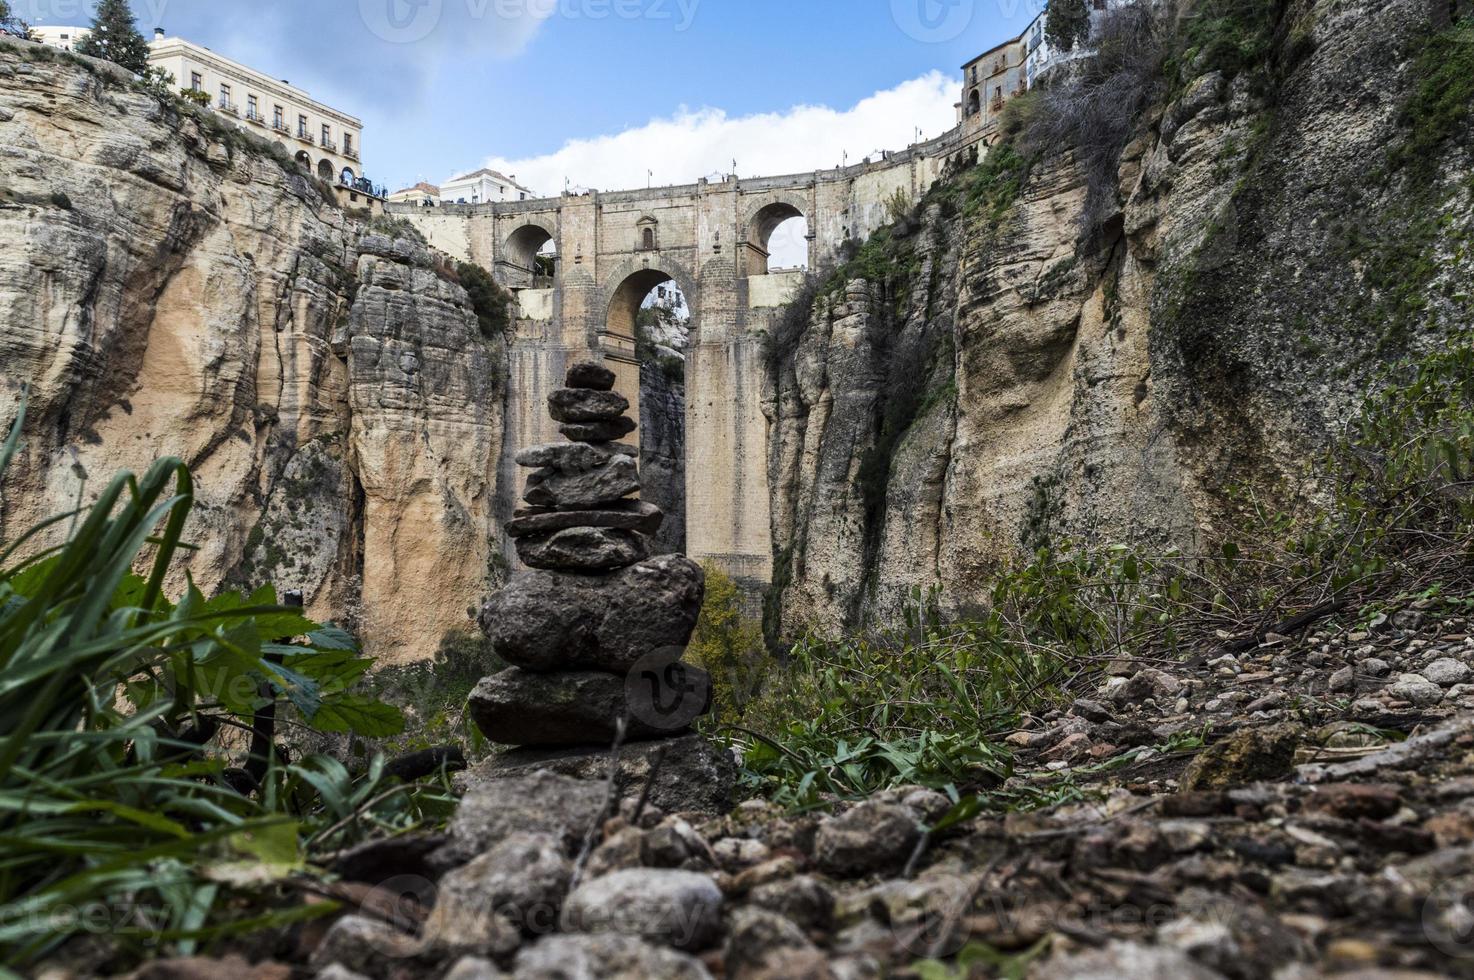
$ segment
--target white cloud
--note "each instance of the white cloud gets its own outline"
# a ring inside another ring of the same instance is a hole
[[[644,187],[649,179],[657,185],[691,183],[702,177],[730,173],[735,159],[739,177],[782,175],[836,167],[846,156],[851,164],[881,151],[901,149],[915,141],[918,126],[927,139],[955,125],[956,80],[938,71],[873,94],[847,110],[815,105],[799,105],[785,111],[733,117],[720,109],[682,107],[673,114],[615,134],[570,140],[553,153],[519,159],[491,156],[484,165],[517,177],[519,182],[549,197],[562,192],[566,181],[574,187],[616,190]],[[774,264],[792,264],[791,248],[774,247]]]

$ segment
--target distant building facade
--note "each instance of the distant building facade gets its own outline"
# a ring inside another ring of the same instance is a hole
[[[214,111],[240,128],[276,143],[314,176],[373,195],[363,179],[361,119],[313,99],[306,91],[225,57],[205,47],[157,30],[150,46],[149,65],[170,75],[176,88],[200,93]],[[73,50],[77,42],[91,33],[89,28],[45,25],[30,28],[31,39],[64,50]]]
[[[29,26],[29,35],[30,39],[62,50],[71,51],[77,42],[90,35],[90,28],[51,25]]]
[[[150,65],[170,73],[179,88],[207,94],[215,111],[243,128],[278,144],[313,174],[332,182],[354,183],[362,178],[362,120],[314,99],[308,93],[284,80],[277,80],[194,43],[158,32],[150,47]]]
[[[959,123],[968,134],[993,127],[1008,101],[1036,86],[1057,66],[1091,53],[1092,47],[1088,41],[1069,52],[1060,51],[1051,45],[1046,34],[1047,4],[1021,34],[998,45],[963,66],[963,96],[958,106]],[[1088,0],[1093,32],[1098,21],[1107,12],[1133,0]]]
[[[434,206],[440,203],[441,188],[423,181],[411,187],[394,192],[388,195],[387,200],[390,203],[420,206]]]
[[[445,181],[439,188],[439,200],[444,203],[477,204],[530,200],[538,195],[516,182],[515,177],[509,177],[491,169],[483,168]]]

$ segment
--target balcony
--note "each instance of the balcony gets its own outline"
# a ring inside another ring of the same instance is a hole
[[[271,126],[272,130],[280,134],[287,135],[291,135],[291,129],[284,122],[278,121],[274,121]]]
[[[295,138],[299,141],[311,145],[316,145],[316,139],[309,133],[299,129],[295,134]]]
[[[234,116],[239,116],[239,111],[237,106],[233,103],[222,99],[217,103],[216,107],[217,111]]]
[[[266,123],[263,117],[256,111],[248,109],[245,114],[245,119],[249,122],[256,125],[265,127]]]
[[[343,156],[356,162],[360,160],[360,156],[358,150],[354,147],[346,145],[343,151]]]
[[[322,149],[330,153],[337,153],[337,143],[329,138],[325,138],[321,141],[320,145]]]

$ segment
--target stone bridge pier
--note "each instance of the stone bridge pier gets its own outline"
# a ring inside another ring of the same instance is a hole
[[[593,355],[613,368],[637,418],[640,388],[634,324],[641,303],[654,287],[672,281],[684,292],[691,314],[691,339],[685,375],[687,553],[698,561],[712,560],[753,592],[769,584],[773,569],[767,464],[768,422],[762,411],[765,336],[805,277],[805,271],[769,269],[770,240],[776,228],[789,218],[804,217],[808,225],[808,268],[817,270],[834,261],[845,241],[864,238],[889,221],[892,201],[917,201],[953,160],[973,150],[967,136],[956,130],[939,139],[848,168],[789,176],[709,182],[622,192],[593,192],[529,201],[431,207],[393,206],[388,210],[413,222],[436,248],[486,268],[518,297],[516,328],[511,344],[506,437],[498,511],[509,519],[525,479],[511,460],[524,447],[561,438],[545,411],[546,397],[572,362]],[[510,544],[503,554],[516,565]]]

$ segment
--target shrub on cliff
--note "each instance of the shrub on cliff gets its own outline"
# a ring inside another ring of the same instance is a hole
[[[137,28],[128,0],[100,0],[90,33],[75,44],[76,53],[109,61],[142,76],[148,69],[149,48],[147,43]]]
[[[489,339],[502,336],[510,330],[512,325],[511,305],[514,301],[512,296],[498,285],[489,272],[475,263],[460,262],[455,266],[457,279],[467,292],[478,321],[483,336]]]
[[[687,659],[712,674],[714,707],[711,720],[719,724],[731,724],[741,720],[761,683],[769,662],[761,625],[744,614],[741,591],[733,579],[712,562],[705,562],[704,567],[706,579],[705,597],[696,628],[688,648]]]
[[[1082,232],[1091,233],[1117,208],[1118,163],[1140,114],[1162,92],[1165,43],[1158,18],[1144,5],[1132,4],[1107,12],[1099,22],[1093,54],[1070,66],[1057,78],[1043,87],[1030,107],[1027,121],[1018,138],[1027,156],[1052,155],[1073,149],[1086,176],[1087,197],[1081,218]]]

